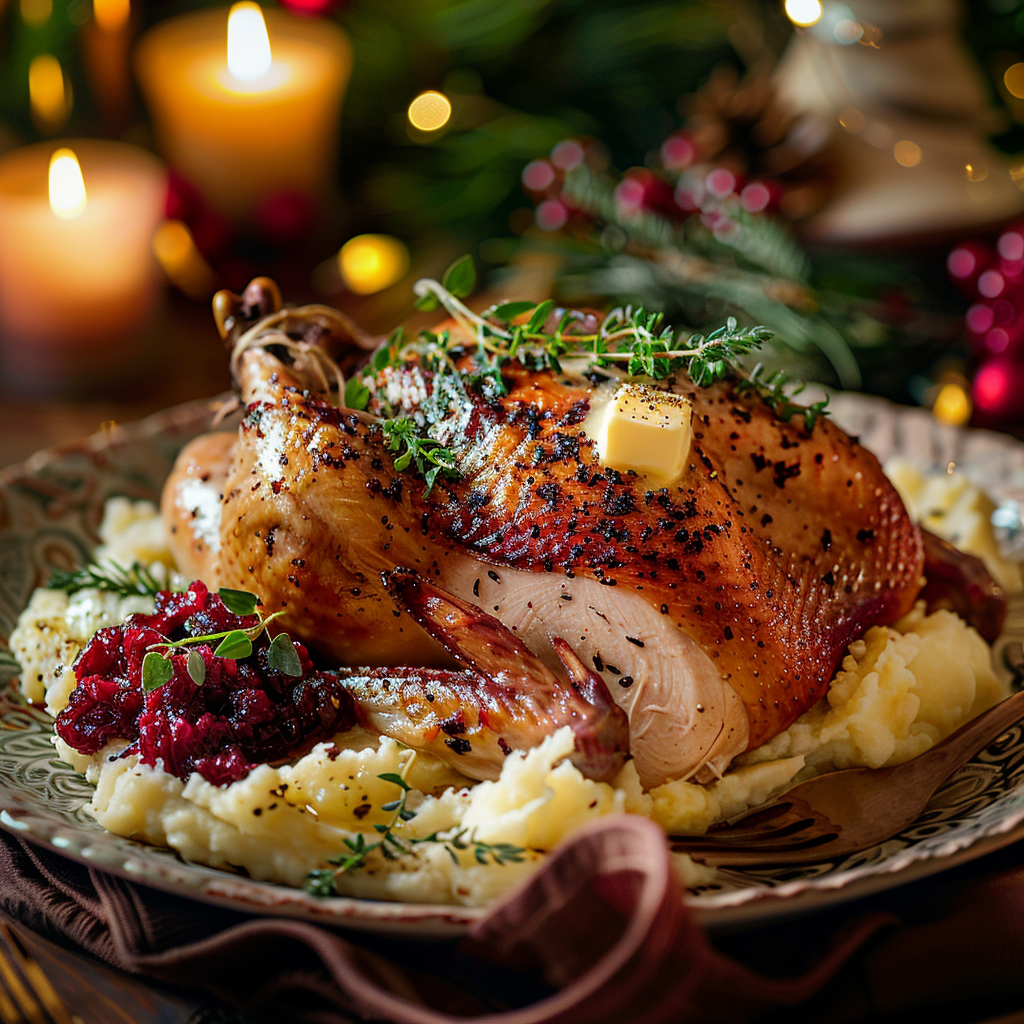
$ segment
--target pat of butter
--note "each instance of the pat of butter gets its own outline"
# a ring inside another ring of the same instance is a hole
[[[660,486],[672,484],[682,476],[689,453],[692,437],[691,419],[692,407],[689,401],[681,396],[636,384],[625,384],[618,389],[606,404],[595,408],[583,425],[585,432],[595,440],[600,461],[605,465],[621,471],[632,470],[649,477]]]

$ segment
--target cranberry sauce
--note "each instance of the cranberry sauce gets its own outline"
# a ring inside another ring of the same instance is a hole
[[[356,722],[352,698],[335,676],[315,670],[304,646],[294,643],[303,670],[300,678],[269,668],[267,657],[269,642],[265,633],[255,642],[252,656],[237,660],[213,656],[217,643],[191,645],[166,652],[174,670],[170,680],[147,693],[142,688],[142,661],[153,644],[255,626],[257,616],[236,616],[201,582],[193,582],[186,592],[160,592],[153,615],[131,615],[123,625],[100,629],[81,652],[74,665],[77,685],[56,721],[56,733],[75,750],[92,755],[112,739],[121,738],[131,742],[125,753],[137,754],[141,761],[154,766],[161,759],[164,770],[184,781],[194,771],[218,786],[242,779],[256,764],[285,759],[300,749],[350,727]],[[197,651],[203,659],[206,674],[202,686],[196,685],[186,669],[189,651]]]

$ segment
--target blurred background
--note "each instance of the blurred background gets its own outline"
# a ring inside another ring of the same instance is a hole
[[[777,332],[765,361],[798,376],[929,407],[940,421],[1024,432],[1024,0],[287,0],[257,5],[129,0],[0,0],[0,465],[48,444],[229,387],[226,361],[210,312],[210,297],[223,286],[239,292],[258,273],[277,278],[287,302],[328,302],[381,334],[412,313],[412,282],[472,253],[487,297],[544,299],[603,308],[627,302],[664,310],[682,328],[714,327],[730,314]]]

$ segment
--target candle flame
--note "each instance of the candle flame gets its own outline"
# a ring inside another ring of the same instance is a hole
[[[228,21],[227,54],[228,70],[233,77],[240,80],[249,81],[261,78],[270,71],[272,60],[269,38],[262,12],[259,6],[251,0],[242,0],[231,7]]]
[[[71,112],[71,101],[70,90],[65,80],[61,66],[57,58],[49,54],[41,54],[33,59],[29,67],[29,84],[30,106],[37,127],[44,132],[55,132],[64,124]]]
[[[159,225],[154,234],[152,245],[154,254],[170,280],[185,294],[197,300],[208,299],[218,285],[217,276],[198,249],[187,226],[179,220],[166,220]]]
[[[52,210],[59,218],[70,219],[76,217],[86,208],[86,193],[84,181],[79,163],[74,151],[62,147],[54,152],[49,165],[49,199]]]
[[[784,8],[787,16],[795,25],[802,27],[809,27],[815,25],[822,17],[824,12],[821,0],[785,0]]]
[[[103,31],[112,32],[120,30],[128,23],[131,11],[130,0],[93,0],[93,12],[96,23]]]

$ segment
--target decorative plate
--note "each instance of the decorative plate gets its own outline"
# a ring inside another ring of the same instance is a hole
[[[319,899],[287,887],[255,881],[184,861],[172,853],[108,834],[83,811],[92,791],[84,779],[54,757],[49,716],[21,701],[9,684],[18,669],[3,644],[31,594],[52,569],[82,562],[97,542],[104,501],[111,495],[156,498],[178,450],[188,439],[210,428],[211,403],[196,401],[132,425],[107,431],[76,445],[41,452],[22,465],[0,472],[0,826],[75,859],[167,891],[254,912],[297,916],[365,930],[432,937],[458,934],[485,912],[479,909],[405,904],[347,898]],[[885,843],[845,859],[795,868],[722,871],[720,884],[689,895],[690,906],[708,926],[730,926],[803,910],[900,884],[978,856],[1024,836],[1024,726],[1006,733],[949,781],[910,828]],[[877,399],[836,394],[831,405],[834,418],[884,460],[897,452],[924,467],[955,463],[998,499],[1024,495],[1024,445],[1000,434],[941,427],[923,410],[902,409]],[[1002,671],[1005,651],[1024,640],[1024,601],[1017,601],[995,652]]]

